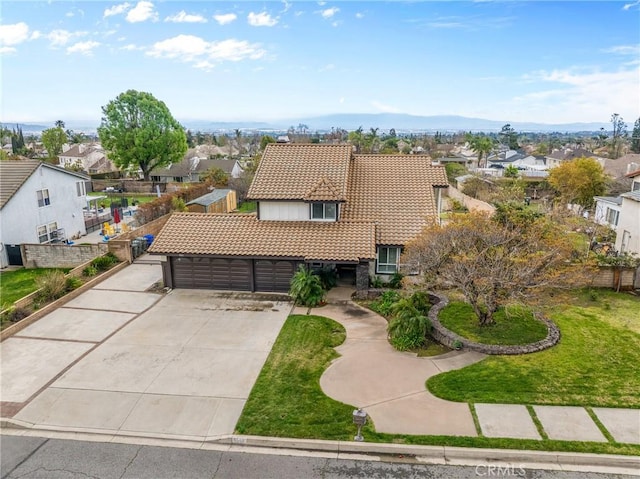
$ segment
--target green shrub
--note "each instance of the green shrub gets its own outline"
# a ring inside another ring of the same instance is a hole
[[[310,307],[315,307],[323,301],[325,293],[320,277],[312,272],[311,270],[307,269],[305,265],[301,264],[298,270],[291,279],[291,287],[289,293],[296,303]]]
[[[397,316],[391,319],[388,325],[389,340],[395,349],[402,351],[418,348],[424,345],[426,341],[427,333],[430,328],[430,322],[426,316],[418,314],[409,314]]]
[[[393,305],[400,299],[399,293],[395,291],[385,291],[378,299],[371,302],[369,306],[372,310],[381,315],[387,317],[391,315]]]
[[[66,281],[64,273],[57,270],[49,271],[36,278],[36,284],[39,290],[37,297],[40,301],[38,302],[46,302],[56,300],[64,294],[66,290]]]
[[[423,315],[427,315],[431,307],[431,302],[427,293],[422,291],[416,291],[411,295],[410,300],[413,306]]]
[[[389,287],[393,288],[394,289],[400,289],[402,286],[402,281],[404,277],[404,275],[398,272],[397,272],[392,275],[392,276],[389,282]]]
[[[26,308],[16,307],[14,306],[9,309],[3,313],[0,319],[2,323],[9,322],[17,322],[27,317],[32,313],[30,309]]]
[[[384,282],[382,280],[379,276],[373,276],[371,277],[370,278],[370,286],[373,288],[377,288],[375,289],[381,288],[384,286]]]
[[[72,291],[83,285],[83,281],[79,278],[75,277],[67,277],[65,283],[66,287],[66,291]]]
[[[83,275],[87,277],[92,277],[96,275],[97,275],[98,271],[96,267],[92,265],[89,265],[83,269]]]
[[[322,285],[325,290],[328,290],[336,286],[337,282],[337,270],[333,267],[324,267],[314,272],[320,278]]]
[[[117,257],[111,253],[106,254],[96,258],[90,264],[95,267],[99,271],[105,271],[109,269],[112,265],[118,262]]]

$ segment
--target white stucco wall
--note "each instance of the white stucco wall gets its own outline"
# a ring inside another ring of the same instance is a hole
[[[616,240],[615,247],[617,251],[621,251],[622,243],[624,235],[624,231],[630,232],[630,237],[624,249],[625,252],[640,254],[640,202],[633,199],[623,197],[623,201],[618,224],[616,231]]]
[[[83,208],[86,204],[86,196],[77,196],[76,182],[83,182],[82,178],[47,167],[40,166],[26,181],[16,193],[2,209],[0,216],[0,237],[3,244],[39,243],[37,231],[38,226],[57,222],[58,228],[64,228],[67,239],[78,233],[85,235],[86,231],[84,223]],[[49,189],[50,205],[39,207],[36,192],[42,189]]]
[[[260,220],[300,221],[308,221],[310,218],[310,208],[309,203],[288,201],[260,201],[259,206],[259,214]]]
[[[611,209],[620,212],[621,210],[621,206],[611,202],[603,200],[596,200],[596,205],[593,220],[597,223],[601,225],[607,225],[614,229],[617,227],[607,222],[607,213],[609,209]]]

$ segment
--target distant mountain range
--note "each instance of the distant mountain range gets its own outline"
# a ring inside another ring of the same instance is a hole
[[[437,131],[446,132],[469,131],[478,132],[482,131],[489,132],[499,131],[507,122],[517,131],[544,132],[592,132],[610,128],[610,123],[561,123],[511,122],[507,120],[491,120],[450,115],[422,116],[388,113],[378,114],[336,114],[313,117],[260,122],[250,121],[234,121],[180,120],[185,127],[193,131],[232,131],[236,129],[280,132],[284,132],[291,127],[296,128],[300,125],[306,125],[309,132],[322,131],[329,131],[333,128],[342,128],[350,131],[362,127],[366,131],[373,127],[382,130],[395,129],[397,133],[408,132],[432,132]],[[25,134],[38,133],[54,125],[43,125],[44,122],[28,123],[2,122],[2,126],[12,129],[19,125]],[[85,121],[69,121],[66,126],[70,129],[87,133],[95,133],[99,122]]]

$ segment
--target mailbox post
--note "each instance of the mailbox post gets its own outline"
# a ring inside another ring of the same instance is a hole
[[[367,417],[367,413],[360,408],[353,411],[353,422],[357,427],[357,434],[354,438],[354,441],[360,442],[365,441],[361,433],[362,426],[366,424]]]

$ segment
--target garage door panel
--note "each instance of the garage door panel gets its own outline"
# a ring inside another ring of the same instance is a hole
[[[289,261],[256,260],[254,265],[255,277],[255,286],[257,291],[268,291],[287,292],[290,288],[290,281],[295,271],[295,262]]]
[[[200,257],[185,257],[181,258],[172,258],[173,281],[176,288],[238,290],[247,291],[251,290],[251,261],[247,260]]]

